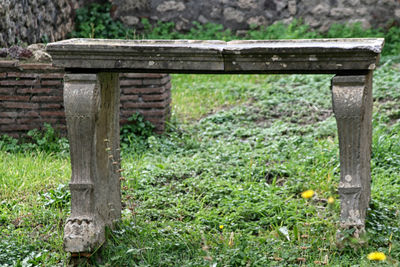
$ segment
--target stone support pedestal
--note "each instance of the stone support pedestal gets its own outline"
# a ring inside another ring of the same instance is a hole
[[[97,74],[65,74],[64,100],[70,146],[72,173],[70,186],[71,194],[71,214],[66,223],[64,231],[64,246],[66,251],[73,253],[90,252],[101,246],[105,239],[105,226],[112,226],[114,221],[119,219],[121,215],[121,205],[119,171],[120,167],[119,142],[119,84],[118,73],[101,73]]]
[[[370,195],[371,173],[370,169],[372,128],[371,122],[372,118],[372,72],[367,73],[369,74],[356,76],[335,76],[332,80],[332,89],[333,107],[337,122],[339,139],[340,157],[340,180],[338,189],[341,200],[341,216],[340,220],[341,228],[356,228],[355,236],[364,230],[366,212],[370,199]]]

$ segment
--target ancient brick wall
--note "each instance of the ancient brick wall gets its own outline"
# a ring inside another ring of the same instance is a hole
[[[16,137],[26,134],[29,130],[37,128],[39,129],[43,128],[44,123],[48,123],[63,134],[66,133],[65,119],[63,103],[63,80],[64,70],[53,67],[48,63],[23,63],[16,60],[10,61],[0,61],[0,135],[5,134]],[[128,123],[127,119],[134,113],[139,112],[143,114],[145,118],[155,125],[155,131],[159,133],[163,131],[165,126],[165,121],[168,117],[170,113],[170,76],[166,74],[121,74],[120,82],[121,92],[121,99],[120,112],[121,124]]]

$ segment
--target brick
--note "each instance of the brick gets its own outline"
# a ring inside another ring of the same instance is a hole
[[[41,83],[43,86],[62,86],[63,84],[64,83],[60,80],[42,80]]]
[[[21,115],[21,116],[28,117],[39,117],[39,113],[35,111],[28,111],[22,114]]]
[[[0,118],[0,124],[10,124],[15,123],[15,120],[14,119],[4,118]]]
[[[170,91],[169,91],[167,92],[166,92],[162,94],[145,95],[142,95],[143,102],[144,101],[159,101],[164,100],[170,97]]]
[[[63,69],[61,68],[53,67],[51,63],[23,63],[18,65],[21,70],[43,70],[50,71],[48,70],[55,71],[63,71]]]
[[[29,124],[34,122],[35,120],[31,118],[18,118],[16,121],[17,124]]]
[[[139,79],[154,78],[163,78],[167,76],[168,76],[168,74],[152,73],[121,73],[120,76],[120,78],[135,78]]]
[[[59,96],[48,96],[44,95],[42,96],[33,96],[31,100],[33,102],[61,102],[63,101],[63,97]]]
[[[23,124],[14,124],[10,125],[0,125],[0,131],[3,132],[20,131],[25,131],[33,129],[32,126],[27,125]]]
[[[31,73],[17,72],[8,72],[7,75],[7,77],[14,78],[28,78],[35,79],[39,77],[39,74],[35,73]]]
[[[124,125],[129,123],[129,121],[126,117],[126,119],[120,118],[120,122],[119,120],[120,125]]]
[[[143,84],[143,81],[139,79],[120,79],[120,81],[119,82],[121,87],[127,87],[141,85]]]
[[[0,101],[10,100],[11,101],[29,101],[30,97],[28,96],[12,95],[0,95]]]
[[[40,116],[45,117],[65,117],[65,115],[64,111],[41,111],[40,114]]]
[[[53,95],[57,94],[62,94],[62,90],[58,90],[53,88],[43,88],[37,87],[39,88],[27,88],[17,89],[17,94],[44,94],[49,95],[49,94]]]
[[[15,90],[14,88],[4,87],[6,88],[2,87],[4,88],[0,88],[0,94],[14,94]]]
[[[159,79],[144,79],[143,81],[143,85],[148,85],[152,84],[157,85],[162,85],[168,83],[170,80],[170,76],[166,76],[166,77]]]
[[[154,109],[150,110],[144,110],[138,111],[145,117],[152,117],[165,116],[168,112],[164,109]]]
[[[41,103],[40,108],[45,109],[61,109],[63,106],[61,104],[53,103],[44,103],[46,104],[42,104]]]
[[[122,105],[123,108],[162,108],[166,107],[169,103],[168,101],[162,101],[158,102],[124,102]]]
[[[18,118],[17,121],[18,124],[33,124],[42,125],[45,123],[53,124],[58,122],[58,119],[56,118]]]
[[[53,127],[55,130],[65,132],[67,130],[67,126],[65,125],[65,121],[64,124],[58,124],[53,126]]]
[[[18,61],[16,60],[0,60],[0,68],[14,68],[18,65]]]
[[[137,112],[141,113],[144,117],[157,116],[163,116],[167,113],[165,110],[165,109],[147,109],[142,110],[138,109],[133,109],[135,110],[122,110],[121,113],[121,117],[123,117],[127,118],[136,113]]]
[[[62,72],[60,73],[44,73],[40,75],[40,78],[43,79],[63,79],[64,75],[64,73]]]
[[[11,132],[7,133],[7,135],[13,138],[16,138],[17,139],[21,137],[21,135],[17,133],[9,133]]]
[[[23,109],[35,109],[39,108],[39,105],[36,103],[17,102],[16,102],[0,102],[0,107],[6,108]]]
[[[153,88],[125,88],[122,90],[123,94],[142,94],[159,93],[163,93],[167,90],[166,89],[165,87],[157,87]]]
[[[0,112],[0,118],[14,118],[19,116],[21,114],[18,112]]]
[[[14,80],[0,80],[0,85],[5,86],[29,86],[40,85],[40,84],[39,80],[26,80],[22,79],[20,80],[16,80],[12,79]]]
[[[139,99],[139,96],[137,95],[121,95],[120,98],[121,101],[135,101]]]

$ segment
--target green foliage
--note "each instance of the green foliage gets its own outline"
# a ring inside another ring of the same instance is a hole
[[[50,124],[46,123],[44,125],[44,129],[42,130],[35,129],[28,132],[28,136],[30,137],[32,141],[31,148],[38,149],[42,151],[48,152],[63,153],[67,153],[69,150],[69,146],[67,138],[60,138],[57,132],[52,128]]]
[[[192,22],[192,28],[186,33],[180,35],[180,39],[187,39],[210,40],[222,40],[226,41],[234,39],[232,32],[228,29],[224,29],[222,25],[213,23],[210,23],[202,24],[198,22]]]
[[[385,46],[383,52],[386,55],[394,55],[398,57],[399,57],[400,53],[400,27],[396,26],[389,28],[384,37],[385,37]]]
[[[305,25],[301,20],[294,20],[289,24],[287,25],[281,22],[279,22],[269,26],[260,28],[252,27],[250,31],[249,30],[245,39],[261,40],[280,39],[305,39],[316,38],[320,37],[320,34],[314,31],[311,31],[309,26]]]
[[[69,208],[70,204],[71,197],[70,192],[68,188],[68,185],[64,184],[59,184],[57,188],[55,189],[51,189],[48,191],[42,194],[42,197],[44,202],[44,206],[46,207],[53,206],[61,209],[64,208]]]
[[[134,32],[125,26],[119,21],[113,20],[110,15],[111,4],[98,4],[94,3],[86,7],[77,9],[76,14],[75,25],[75,30],[71,32],[71,37],[76,38],[95,38],[118,39],[125,39],[134,37]]]
[[[362,23],[356,23],[352,24],[345,25],[341,24],[333,24],[330,28],[327,33],[323,34],[323,37],[328,38],[358,38],[379,37],[384,37],[384,33],[380,30],[376,29],[364,29],[361,24]]]
[[[364,29],[360,23],[348,24],[333,24],[327,32],[321,33],[313,30],[301,20],[294,20],[288,24],[280,22],[264,27],[259,28],[253,25],[245,35],[241,36],[236,35],[219,24],[211,23],[202,24],[198,22],[192,22],[192,26],[189,31],[183,33],[176,31],[174,22],[162,22],[160,21],[155,24],[151,24],[148,19],[144,18],[140,21],[145,29],[140,33],[136,33],[136,29],[132,29],[124,25],[120,21],[112,19],[110,15],[111,4],[93,4],[77,10],[75,25],[75,30],[71,32],[71,37],[96,38],[125,39],[179,39],[220,40],[251,39],[260,40],[283,39],[336,38],[352,38],[383,37],[387,40],[383,51],[383,55],[398,55],[400,52],[400,28],[396,26],[391,27],[386,30],[378,29]]]
[[[147,139],[153,135],[154,125],[150,122],[144,119],[143,115],[138,112],[134,114],[128,119],[129,123],[126,124],[121,127],[120,132],[121,147],[125,150],[129,149],[137,149],[135,150],[146,148],[148,143]]]
[[[186,39],[209,40],[230,40],[234,37],[230,30],[224,30],[223,26],[219,24],[210,23],[202,24],[198,22],[192,22],[193,27],[189,31],[185,33],[181,33],[175,30],[175,24],[172,22],[163,22],[159,21],[154,25],[151,24],[148,19],[144,18],[141,21],[144,27],[142,37],[146,39]]]
[[[163,22],[159,21],[156,25],[152,25],[147,18],[142,18],[141,22],[144,28],[143,32],[141,35],[142,39],[179,39],[179,33],[175,31],[175,24],[172,22]]]
[[[372,201],[368,213],[365,236],[361,239],[350,238],[351,231],[343,232],[347,242],[343,248],[335,244],[339,219],[340,203],[327,204],[326,199],[331,196],[338,200],[337,188],[339,181],[339,154],[335,120],[331,110],[330,75],[237,75],[173,75],[173,119],[164,135],[153,135],[151,126],[137,113],[131,119],[132,123],[121,128],[122,164],[125,179],[122,183],[122,221],[116,229],[108,231],[108,243],[90,259],[94,264],[96,256],[102,259],[97,265],[106,266],[288,266],[323,264],[327,258],[329,266],[372,266],[365,256],[371,251],[383,251],[389,259],[381,265],[398,266],[400,256],[400,194],[400,135],[399,59],[392,57],[374,72],[374,111],[372,155]],[[69,214],[69,193],[67,188],[59,185],[68,182],[71,174],[68,159],[58,153],[47,153],[57,150],[54,134],[50,130],[48,134],[32,134],[34,143],[27,145],[27,153],[22,153],[21,144],[7,136],[0,139],[0,258],[0,266],[51,266],[66,265],[68,256],[62,249],[62,226]],[[299,24],[290,28],[277,24],[261,33],[248,33],[259,38],[272,38],[283,32],[279,38],[302,38],[315,36]],[[352,29],[333,28],[328,34],[333,37],[366,37],[380,32],[363,33],[356,26]],[[205,33],[192,33],[191,38],[218,35],[227,40],[236,36],[223,35],[223,29],[218,26],[198,26]],[[170,37],[175,35],[172,24],[159,25],[156,33]],[[299,194],[306,189],[312,189],[317,193],[311,200],[302,199]],[[396,29],[386,34],[396,41]]]
[[[23,246],[13,239],[2,239],[0,242],[0,260],[1,266],[5,267],[20,266],[30,266],[28,267],[36,266],[45,260],[45,258],[41,252],[37,251],[35,246],[31,244],[26,244]]]
[[[3,135],[1,136],[0,137],[0,150],[2,151],[13,152],[22,151],[22,150],[18,144],[18,139],[13,138],[7,135]]]
[[[46,123],[44,125],[44,129],[42,130],[37,129],[31,130],[27,133],[28,138],[19,140],[6,135],[0,136],[0,151],[3,151],[15,153],[22,153],[36,151],[43,151],[49,153],[57,153],[61,155],[67,155],[69,151],[69,144],[67,138],[60,138],[58,133],[52,128],[50,124]]]
[[[366,235],[361,239],[350,238],[351,232],[342,232],[346,239],[342,247],[337,246],[336,232],[339,220],[340,203],[326,204],[328,196],[338,199],[337,189],[339,181],[339,155],[335,120],[331,110],[330,75],[238,75],[173,75],[172,105],[174,117],[166,134],[153,136],[139,115],[135,115],[125,133],[129,146],[122,150],[122,164],[125,179],[122,183],[123,216],[118,228],[108,231],[108,243],[89,260],[94,264],[99,256],[102,266],[208,266],[212,265],[243,266],[296,266],[303,263],[297,259],[304,257],[306,266],[325,261],[327,254],[329,266],[371,266],[366,257],[370,251],[383,251],[389,259],[382,265],[396,266],[400,257],[399,177],[400,173],[400,125],[399,121],[400,105],[398,61],[391,60],[376,70],[374,78],[374,110],[372,170],[372,201],[368,213]],[[37,154],[34,159],[28,156],[0,151],[0,193],[4,199],[0,204],[0,265],[14,265],[27,258],[37,265],[52,266],[66,264],[68,255],[62,249],[62,226],[69,213],[68,190],[58,186],[66,183],[70,177],[69,162],[57,154]],[[312,188],[316,193],[313,199],[305,200],[300,197],[300,192]],[[145,144],[129,143],[129,136],[143,135]]]

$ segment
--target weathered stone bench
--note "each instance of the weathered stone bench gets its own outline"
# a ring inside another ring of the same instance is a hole
[[[64,100],[71,153],[72,175],[70,186],[72,199],[71,214],[65,225],[64,242],[66,251],[74,253],[93,251],[105,241],[105,226],[110,226],[121,217],[120,177],[119,172],[120,167],[118,109],[119,95],[118,72],[126,72],[249,74],[335,74],[331,83],[334,115],[336,115],[339,137],[341,174],[340,175],[339,192],[341,199],[341,227],[354,227],[358,232],[364,228],[366,211],[370,198],[370,167],[372,128],[372,75],[377,64],[384,41],[383,39],[335,39],[313,40],[247,41],[153,41],[149,40],[137,41],[78,39],[72,39],[49,44],[46,51],[52,55],[54,66],[65,68]]]

